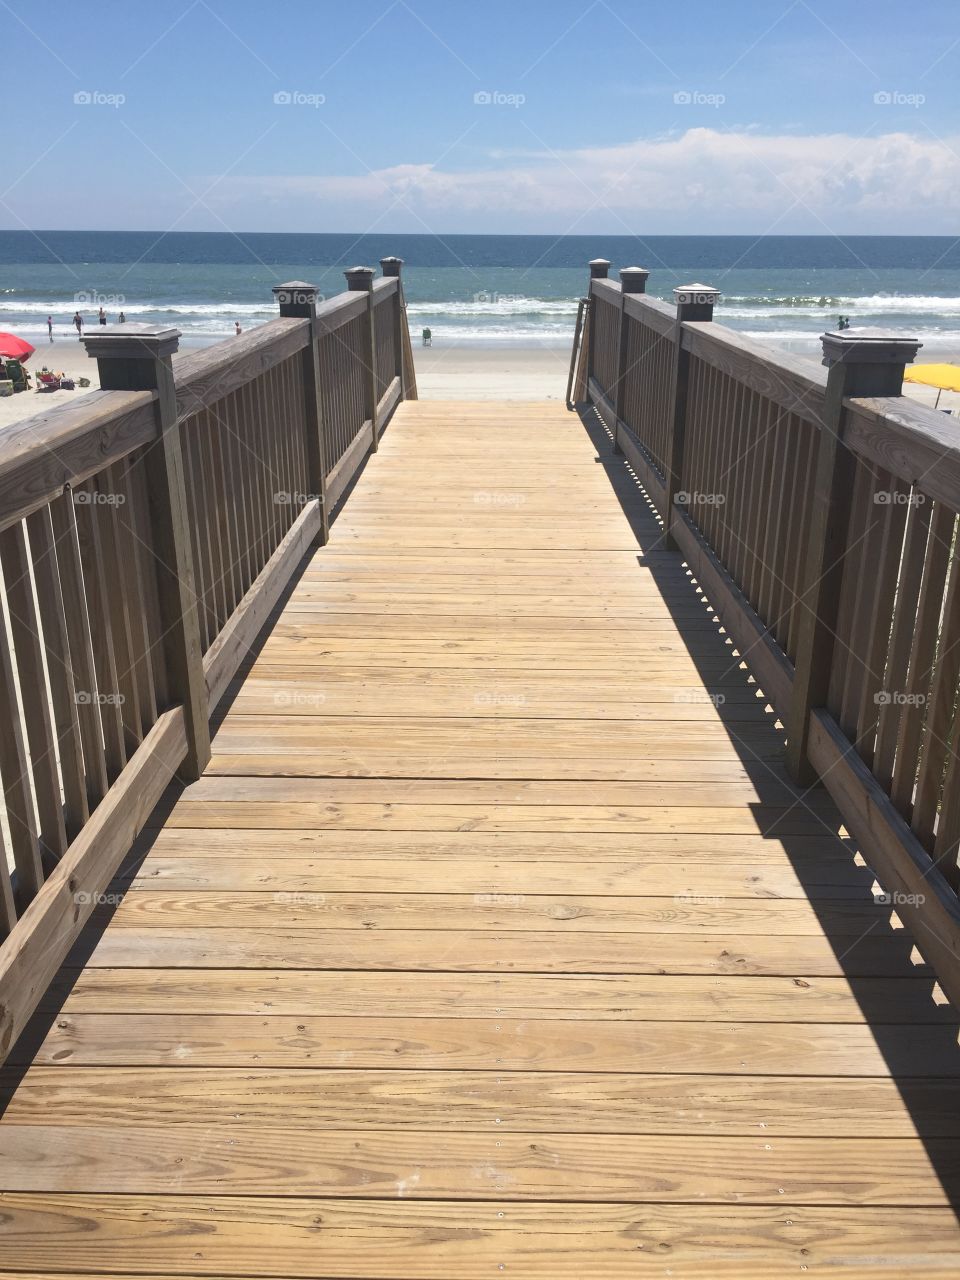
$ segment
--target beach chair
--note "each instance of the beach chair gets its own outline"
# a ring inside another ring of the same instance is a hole
[[[36,374],[37,384],[37,392],[50,392],[58,390],[60,386],[60,380],[57,375],[47,370],[42,370]]]
[[[0,366],[5,367],[5,378],[13,383],[14,392],[26,390],[29,386],[29,376],[19,360],[12,358],[0,361]]]

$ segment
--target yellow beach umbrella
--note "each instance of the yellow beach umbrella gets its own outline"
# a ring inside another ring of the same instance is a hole
[[[947,363],[909,365],[905,371],[904,380],[908,382],[937,388],[941,392],[945,390],[960,393],[960,366]],[[940,397],[939,393],[935,404],[939,405]]]

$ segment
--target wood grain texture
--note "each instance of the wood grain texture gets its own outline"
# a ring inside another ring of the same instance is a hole
[[[224,700],[210,767],[197,783],[172,791],[112,878],[0,1078],[0,1256],[10,1275],[445,1280],[502,1274],[556,1280],[643,1275],[751,1280],[802,1272],[943,1279],[960,1265],[960,1056],[957,1018],[839,818],[829,796],[793,785],[782,767],[783,732],[715,609],[677,554],[663,552],[662,529],[605,433],[552,405],[401,403],[373,455],[353,385],[326,393],[347,475],[366,456],[356,487],[290,592],[258,611],[221,666],[232,669],[264,622],[268,637],[234,679],[206,671]],[[332,345],[359,343],[364,297],[328,308],[322,368],[340,367]],[[620,293],[598,284],[598,306]],[[251,523],[277,518],[251,506]]]

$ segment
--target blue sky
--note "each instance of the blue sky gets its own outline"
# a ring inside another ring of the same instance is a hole
[[[163,6],[107,0],[16,5],[0,0],[6,41],[0,95],[7,120],[23,122],[5,138],[0,227],[359,231],[870,233],[953,232],[960,212],[960,9],[955,0],[926,0],[914,10],[891,0],[696,0],[670,5],[623,0],[489,0],[469,5],[450,0],[311,0],[172,0]]]

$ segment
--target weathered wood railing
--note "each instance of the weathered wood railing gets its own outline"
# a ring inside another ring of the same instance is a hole
[[[398,259],[384,259],[384,279],[363,267],[347,273],[349,291],[321,302],[314,287],[297,281],[276,288],[281,317],[239,338],[174,359],[179,333],[132,325],[103,330],[84,340],[97,359],[103,391],[8,429],[0,443],[0,560],[6,614],[0,626],[0,774],[3,784],[0,865],[0,1060],[12,1045],[172,777],[197,778],[209,758],[209,719],[307,547],[325,541],[329,518],[401,399],[416,394]]]
[[[960,1006],[960,556],[957,543],[960,506],[960,430],[950,418],[901,397],[904,368],[916,355],[918,341],[853,330],[824,336],[824,369],[815,363],[747,340],[712,321],[717,291],[697,283],[676,291],[676,308],[644,295],[647,272],[627,268],[618,285],[606,278],[608,262],[592,262],[585,344],[575,353],[581,384],[664,521],[664,545],[678,549],[787,728],[788,762],[796,778],[825,783],[897,913],[912,932],[953,1002]]]

